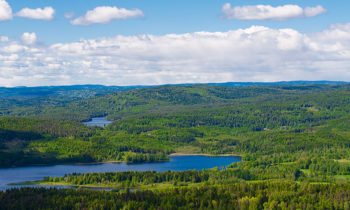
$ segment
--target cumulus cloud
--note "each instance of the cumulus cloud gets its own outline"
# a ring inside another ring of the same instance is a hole
[[[73,25],[85,25],[83,26],[94,24],[104,24],[108,23],[113,20],[130,19],[130,18],[143,17],[144,15],[142,11],[138,9],[126,10],[128,9],[122,8],[113,7],[105,6],[100,6],[102,7],[97,7],[92,10],[86,12],[86,14],[75,19],[70,22]]]
[[[24,44],[29,45],[35,44],[37,40],[37,37],[35,33],[33,33],[35,32],[31,33],[26,32],[22,34],[21,39]]]
[[[18,12],[17,11],[16,16],[18,16],[33,19],[47,20],[51,20],[54,18],[55,10],[51,7],[46,7],[43,9],[39,8],[33,9],[28,8],[24,8]]]
[[[12,9],[8,3],[4,0],[0,0],[0,21],[3,21],[12,19],[13,15],[12,17]]]
[[[328,11],[322,7],[323,6],[319,5],[315,7],[306,7],[304,10],[304,16],[307,17],[311,17],[319,15]]]
[[[118,85],[152,84],[245,81],[315,80],[341,80],[350,81],[350,24],[344,24],[332,25],[329,29],[311,34],[305,34],[293,29],[273,29],[261,26],[253,26],[249,28],[222,32],[201,32],[181,34],[170,34],[159,36],[150,35],[124,36],[84,40],[68,43],[57,43],[49,46],[39,45],[27,45],[20,42],[12,41],[0,43],[0,86],[12,86],[25,85],[29,86],[46,85],[93,84]]]
[[[253,20],[284,20],[292,18],[296,18],[311,17],[319,15],[327,11],[320,5],[313,7],[308,7],[304,8],[304,9],[297,5],[286,5],[274,7],[269,5],[258,5],[240,6],[232,7],[230,3],[227,3],[222,6],[222,17],[225,19]]]

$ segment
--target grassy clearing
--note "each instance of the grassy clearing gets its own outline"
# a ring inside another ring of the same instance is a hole
[[[341,159],[339,160],[335,160],[338,161],[339,163],[343,163],[350,164],[350,160],[345,159]]]
[[[346,181],[350,181],[350,175],[336,175],[333,177],[337,180]]]
[[[184,147],[180,147],[175,150],[177,152],[175,153],[188,154],[201,154],[201,151],[199,147],[191,146],[182,146]]]

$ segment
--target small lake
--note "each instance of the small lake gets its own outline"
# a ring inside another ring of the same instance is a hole
[[[103,172],[135,171],[142,171],[153,170],[159,172],[170,170],[175,171],[181,171],[194,169],[199,170],[217,167],[221,167],[226,166],[232,163],[241,161],[240,157],[231,156],[219,157],[195,156],[172,156],[170,161],[154,163],[141,163],[137,164],[117,163],[89,164],[81,165],[64,165],[42,166],[34,166],[0,169],[0,190],[4,190],[16,187],[22,187],[20,186],[9,186],[6,184],[19,182],[40,180],[47,176],[53,177],[58,176],[64,176],[65,174],[76,173]],[[63,186],[57,188],[68,188]]]
[[[94,117],[96,118],[92,118],[91,121],[84,122],[82,123],[88,126],[96,126],[103,127],[113,122],[108,120],[104,117]]]

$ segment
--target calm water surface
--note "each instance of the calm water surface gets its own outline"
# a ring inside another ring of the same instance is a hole
[[[97,164],[75,165],[65,165],[43,166],[35,166],[0,169],[0,190],[4,190],[15,187],[22,187],[20,186],[9,186],[6,184],[27,181],[41,180],[46,176],[64,176],[65,174],[76,173],[101,172],[135,171],[140,171],[153,170],[159,172],[170,170],[177,171],[181,171],[193,169],[199,170],[204,169],[212,168],[217,166],[220,167],[228,165],[232,163],[241,161],[240,157],[217,157],[195,156],[173,156],[170,161],[166,162],[152,163],[128,164],[124,163],[109,163]],[[63,186],[57,188],[68,188]]]
[[[94,117],[96,118],[92,118],[92,120],[87,122],[84,122],[82,123],[88,126],[98,126],[103,127],[113,122],[108,120],[104,117]]]

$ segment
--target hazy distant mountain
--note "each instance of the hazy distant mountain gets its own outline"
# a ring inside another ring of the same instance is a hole
[[[7,98],[17,99],[21,98],[21,99],[41,97],[60,97],[67,98],[65,97],[74,98],[88,98],[101,95],[105,95],[105,94],[135,88],[131,86],[129,87],[106,86],[100,85],[73,85],[71,86],[51,86],[29,87],[18,87],[10,88],[0,87],[0,97]]]
[[[93,85],[74,85],[70,86],[49,86],[27,87],[23,86],[19,87],[8,88],[4,87],[0,87],[0,98],[15,99],[21,99],[41,97],[52,97],[75,98],[88,98],[96,96],[104,95],[110,93],[128,90],[137,88],[152,87],[150,86],[115,86]],[[258,85],[262,86],[277,85],[301,85],[324,84],[334,84],[347,83],[349,82],[337,81],[282,81],[280,82],[238,82],[216,83],[204,83],[182,84],[174,84],[174,86],[189,85],[198,84],[202,84],[215,86],[240,87]]]
[[[218,83],[207,83],[207,85],[227,86],[230,87],[239,87],[257,85],[262,85],[266,86],[275,85],[304,85],[323,84],[328,84],[328,85],[345,83],[349,83],[350,82],[338,81],[282,81],[278,82],[236,82]]]

